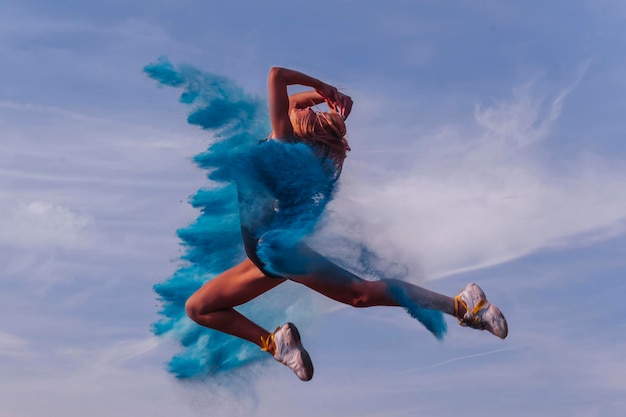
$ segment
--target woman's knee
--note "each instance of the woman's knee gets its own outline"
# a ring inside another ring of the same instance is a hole
[[[197,302],[194,300],[193,295],[186,300],[185,305],[185,311],[188,317],[194,321],[198,321],[195,318],[199,315],[199,311],[198,309]]]
[[[376,305],[375,301],[375,297],[376,283],[369,281],[361,281],[354,286],[351,292],[350,300],[349,304],[354,307],[361,308],[368,307]]]
[[[188,317],[195,322],[198,322],[202,316],[204,316],[208,314],[212,311],[211,306],[202,300],[195,294],[188,298],[185,304],[185,311]]]

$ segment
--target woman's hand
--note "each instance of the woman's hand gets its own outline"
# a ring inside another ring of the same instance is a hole
[[[331,110],[337,112],[341,115],[344,120],[348,117],[351,111],[353,103],[351,97],[345,94],[338,91],[336,87],[323,83],[321,87],[316,90],[325,100]]]
[[[348,117],[351,111],[353,105],[353,101],[350,96],[337,91],[337,102],[336,106],[338,106],[340,114],[344,120]]]

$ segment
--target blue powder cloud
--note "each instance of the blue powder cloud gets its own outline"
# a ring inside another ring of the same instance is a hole
[[[228,78],[208,73],[186,65],[175,66],[164,57],[144,68],[145,73],[161,85],[183,89],[179,102],[193,107],[187,121],[210,132],[215,139],[206,151],[195,156],[194,161],[198,166],[208,171],[207,177],[212,181],[208,188],[200,190],[190,198],[190,204],[201,211],[195,223],[177,231],[186,252],[182,258],[184,264],[168,280],[153,286],[162,304],[160,320],[152,326],[156,335],[171,335],[180,341],[182,349],[168,364],[169,371],[179,378],[200,378],[256,361],[268,356],[248,342],[197,325],[186,317],[184,309],[185,300],[204,283],[218,274],[242,261],[245,257],[241,240],[236,190],[232,173],[233,160],[250,150],[257,142],[269,132],[267,112],[264,101],[244,93],[242,89]],[[239,309],[245,314],[251,314],[260,320],[270,317],[278,323],[285,320],[279,311],[257,308],[253,302]]]
[[[160,320],[152,326],[155,335],[171,335],[180,342],[183,349],[169,361],[168,370],[180,379],[194,378],[199,379],[271,357],[249,342],[199,326],[186,317],[184,308],[187,298],[209,280],[246,259],[239,225],[257,221],[260,212],[270,207],[271,221],[260,228],[256,225],[249,228],[263,237],[257,253],[270,272],[280,275],[307,273],[301,268],[314,262],[306,250],[300,250],[300,243],[314,231],[335,191],[336,172],[331,161],[321,163],[317,155],[306,144],[269,141],[258,144],[271,130],[267,123],[268,117],[264,101],[247,94],[230,79],[185,65],[175,66],[164,58],[144,68],[145,73],[161,86],[181,88],[180,102],[192,107],[187,122],[210,132],[215,140],[206,151],[194,157],[195,164],[208,171],[209,186],[190,197],[190,204],[201,211],[195,223],[177,232],[186,250],[182,259],[184,263],[168,280],[153,286],[162,304]],[[262,325],[273,327],[288,320],[287,313],[291,306],[297,305],[301,318],[314,314],[302,296],[272,296],[256,299],[236,309]],[[440,312],[424,309],[409,300],[400,287],[391,283],[390,294],[438,338],[442,338],[446,327]],[[359,242],[344,241],[343,245],[349,245],[358,250],[356,270],[366,271],[372,276],[389,278],[389,268],[377,269],[380,259]],[[280,209],[272,210],[276,201],[280,202]]]

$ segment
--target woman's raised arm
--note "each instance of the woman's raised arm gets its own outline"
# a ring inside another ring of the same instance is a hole
[[[279,67],[272,67],[269,72],[268,78],[270,121],[273,129],[272,137],[285,138],[293,136],[293,129],[289,117],[290,108],[303,108],[326,101],[331,109],[341,112],[344,119],[349,115],[352,105],[352,101],[350,97],[340,92],[334,87],[320,80],[298,71]],[[312,87],[316,91],[295,94],[291,101],[287,91],[288,85],[300,85]],[[311,103],[306,105],[307,101]]]

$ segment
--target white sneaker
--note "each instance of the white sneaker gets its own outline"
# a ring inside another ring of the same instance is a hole
[[[481,330],[488,330],[489,332],[502,339],[506,338],[508,331],[508,327],[506,319],[499,309],[494,305],[488,302],[484,293],[480,287],[474,283],[470,283],[454,298],[455,304],[455,316],[459,319],[459,325]],[[466,313],[461,317],[459,317],[459,303],[465,307]]]
[[[314,370],[311,358],[302,345],[300,335],[296,327],[293,323],[286,323],[275,330],[272,336],[275,349],[273,357],[278,361],[289,367],[302,381],[308,381],[312,379]]]

